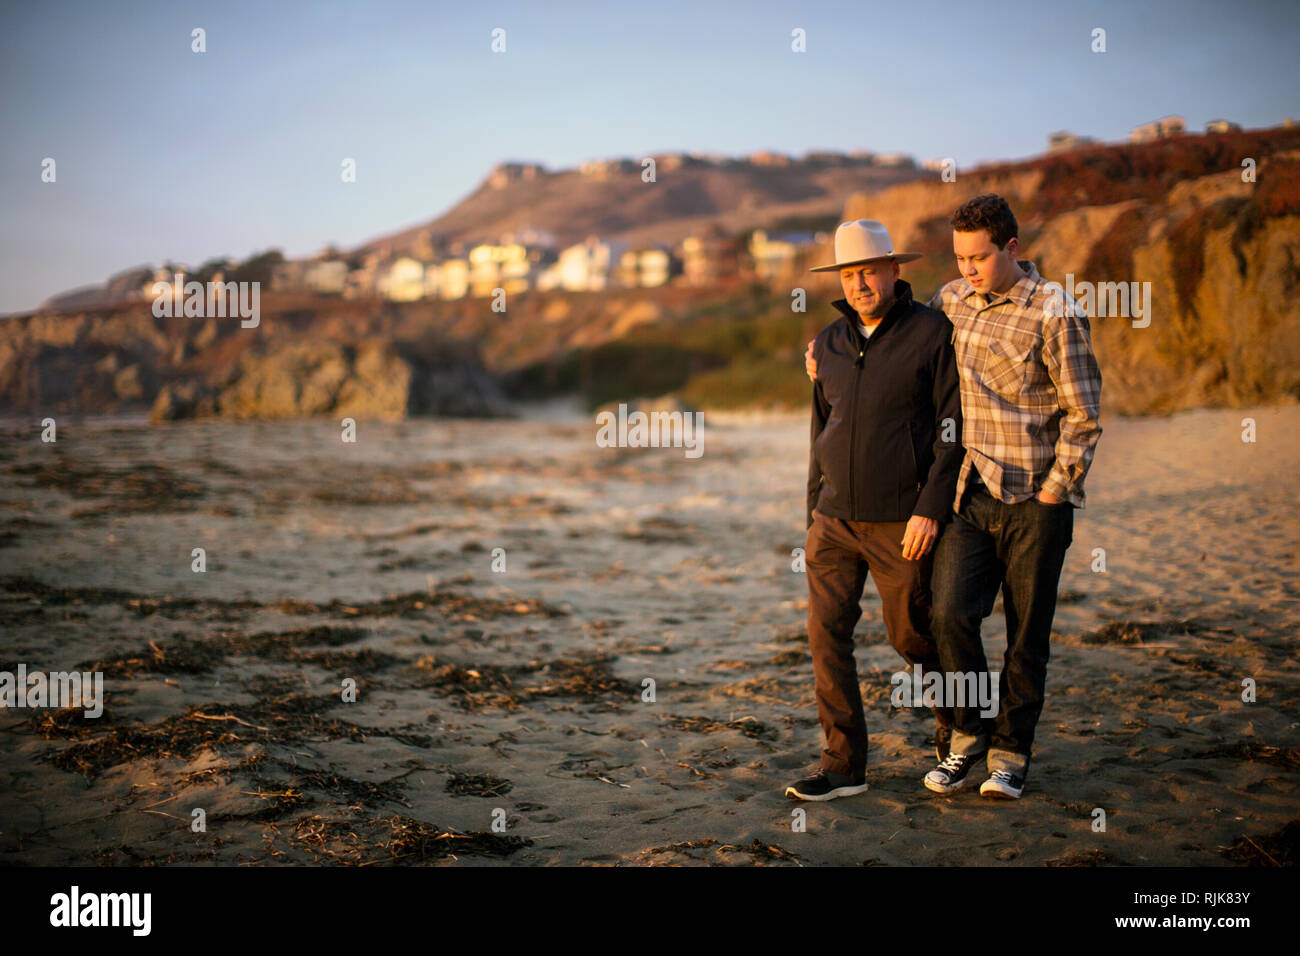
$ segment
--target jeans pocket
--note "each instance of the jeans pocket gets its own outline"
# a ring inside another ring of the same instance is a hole
[[[1031,498],[1037,523],[1044,533],[1063,542],[1063,546],[1068,548],[1072,540],[1074,506],[1067,499],[1053,505],[1040,501],[1036,496]]]

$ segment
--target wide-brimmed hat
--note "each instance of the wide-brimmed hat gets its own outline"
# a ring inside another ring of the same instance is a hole
[[[812,268],[812,272],[834,271],[844,267],[882,259],[892,259],[901,263],[921,258],[921,254],[895,252],[891,238],[883,224],[874,220],[861,219],[841,223],[836,230],[834,243],[835,263]]]

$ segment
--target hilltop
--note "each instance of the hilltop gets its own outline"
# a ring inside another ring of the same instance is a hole
[[[633,244],[651,242],[675,244],[714,225],[730,235],[784,220],[832,220],[841,211],[845,196],[852,192],[871,192],[924,175],[908,157],[892,154],[814,152],[798,158],[767,152],[740,158],[678,154],[653,155],[655,182],[643,182],[644,160],[624,158],[591,162],[576,169],[549,170],[536,163],[502,163],[492,170],[474,191],[448,211],[425,223],[370,240],[354,251],[411,254],[426,236],[451,244],[474,242],[528,229],[551,233],[562,248],[592,235]]]

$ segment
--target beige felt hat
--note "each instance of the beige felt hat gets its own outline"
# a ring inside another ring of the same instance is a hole
[[[835,263],[812,268],[812,272],[834,271],[847,266],[860,264],[874,260],[891,258],[901,263],[921,258],[921,254],[895,252],[888,232],[882,223],[874,220],[861,219],[841,223],[836,230],[834,243]]]

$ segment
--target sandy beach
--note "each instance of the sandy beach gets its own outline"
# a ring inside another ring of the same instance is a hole
[[[356,444],[342,443],[336,422],[144,424],[133,420],[61,421],[56,444],[42,444],[37,427],[8,422],[0,449],[0,669],[103,671],[104,715],[88,720],[77,710],[0,709],[0,863],[14,864],[862,865],[1225,865],[1294,863],[1300,822],[1299,504],[1300,406],[1201,411],[1149,418],[1107,418],[1063,574],[1044,709],[1028,789],[1018,803],[988,803],[972,791],[938,797],[920,784],[934,760],[928,711],[890,708],[890,674],[904,666],[886,642],[873,585],[867,584],[856,650],[871,739],[867,794],[823,804],[794,804],[782,790],[817,761],[820,744],[805,626],[808,587],[791,554],[803,545],[808,416],[705,416],[704,455],[692,460],[679,449],[598,448],[592,418],[556,406],[515,421],[429,420],[360,424]],[[1000,661],[1005,640],[1000,607],[984,629],[990,661]],[[1244,417],[1255,419],[1257,441],[1242,442]],[[206,572],[192,571],[193,548],[205,549]],[[1255,681],[1256,702],[1242,702],[1244,679]],[[344,680],[356,681],[356,702],[342,700]],[[794,808],[806,810],[806,830],[792,829]]]

